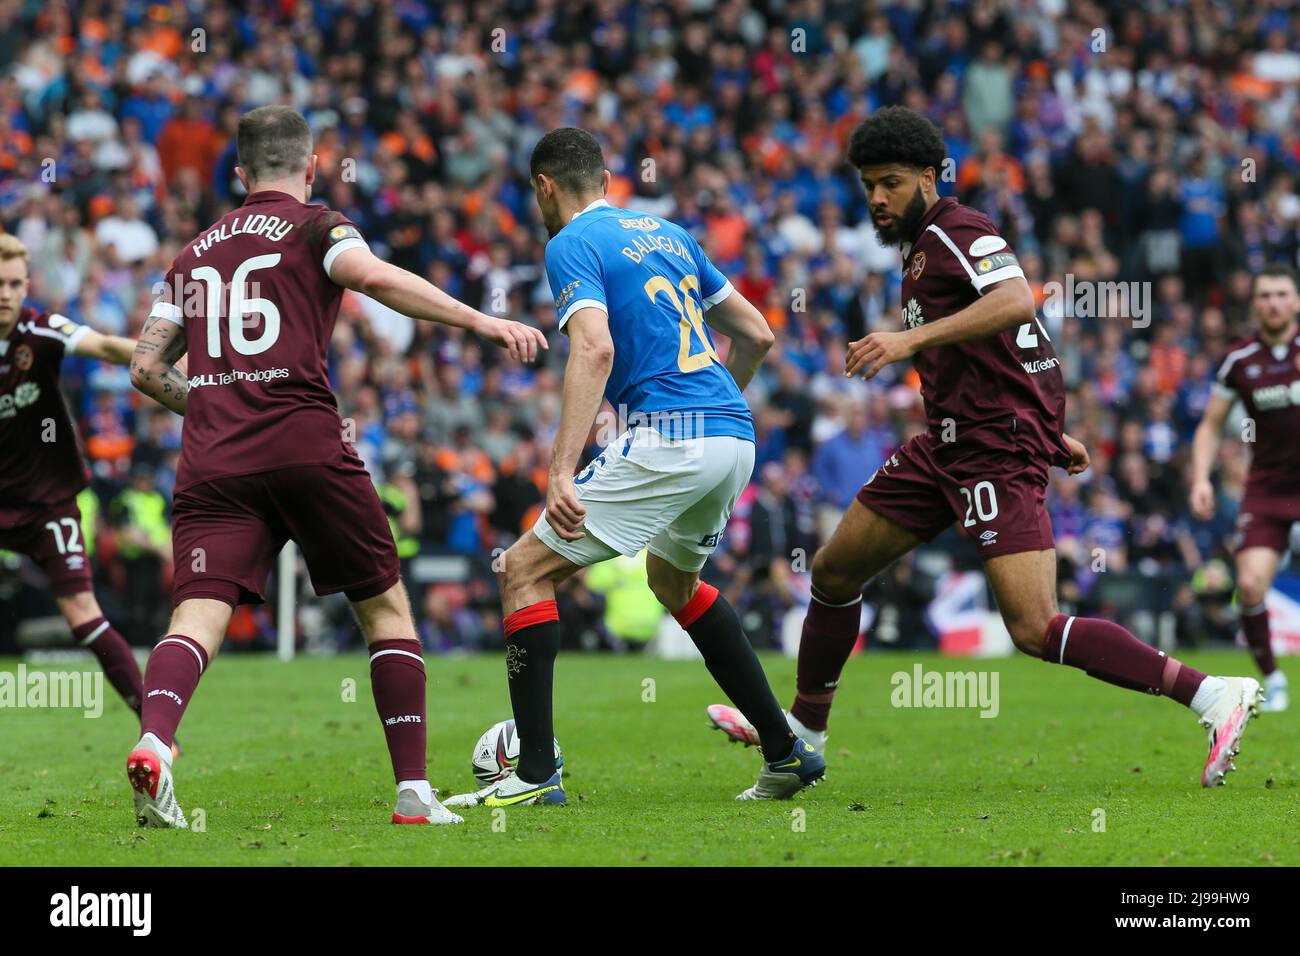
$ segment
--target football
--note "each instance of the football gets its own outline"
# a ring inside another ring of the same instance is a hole
[[[515,723],[512,718],[495,724],[482,734],[474,748],[471,760],[473,774],[480,784],[485,786],[500,780],[513,771],[519,754],[519,740],[515,730]],[[554,740],[554,750],[557,768],[563,770],[564,760],[559,742]]]

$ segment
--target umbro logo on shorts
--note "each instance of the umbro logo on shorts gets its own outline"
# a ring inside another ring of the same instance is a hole
[[[989,545],[995,542],[999,532],[992,530],[985,530],[980,536],[983,547]]]

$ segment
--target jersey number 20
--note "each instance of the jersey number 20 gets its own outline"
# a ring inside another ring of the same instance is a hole
[[[230,343],[234,351],[242,355],[257,355],[269,349],[277,341],[280,330],[280,313],[277,306],[266,298],[245,296],[248,273],[277,265],[281,258],[281,253],[270,253],[252,257],[241,262],[235,270],[230,282],[228,307]],[[220,319],[223,311],[221,307],[223,280],[218,270],[210,266],[202,266],[192,270],[191,275],[206,284],[207,352],[211,358],[221,357]],[[260,313],[264,318],[264,329],[259,337],[250,341],[244,334],[245,316]]]
[[[658,275],[645,282],[644,290],[653,303],[660,291],[665,293],[680,317],[680,333],[677,363],[682,373],[690,373],[710,365],[719,358],[709,341],[704,326],[704,317],[691,292],[699,293],[699,281],[696,275],[686,275],[675,288],[666,277]],[[691,355],[691,336],[692,328],[704,347],[704,351]],[[679,288],[682,296],[678,296]]]

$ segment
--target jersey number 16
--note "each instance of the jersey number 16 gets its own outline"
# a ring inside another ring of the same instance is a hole
[[[279,263],[282,253],[271,253],[248,258],[238,265],[230,281],[228,309],[223,310],[221,300],[224,283],[218,270],[210,266],[203,266],[192,269],[191,276],[206,284],[206,342],[208,356],[218,358],[221,354],[220,318],[224,311],[229,317],[230,344],[234,351],[242,355],[256,355],[266,351],[277,341],[280,330],[280,311],[269,299],[245,295],[248,276],[253,271],[273,267]],[[251,340],[244,335],[245,316],[260,313],[264,318],[264,327],[261,335]]]

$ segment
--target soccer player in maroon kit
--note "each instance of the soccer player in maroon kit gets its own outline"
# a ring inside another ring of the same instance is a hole
[[[141,709],[141,674],[129,645],[104,616],[94,594],[90,567],[82,542],[81,514],[75,499],[88,483],[76,432],[59,388],[61,361],[66,354],[86,356],[117,365],[128,365],[136,342],[131,339],[107,335],[54,314],[24,306],[29,284],[29,252],[13,235],[0,235],[0,548],[26,555],[42,568],[75,640],[95,653],[110,683],[138,716]]]
[[[169,745],[202,674],[219,648],[235,606],[260,602],[275,557],[290,538],[301,548],[317,594],[345,593],[368,644],[373,695],[387,741],[398,789],[393,823],[462,823],[438,802],[426,778],[425,669],[389,523],[365,467],[347,440],[328,378],[327,352],[344,288],[361,292],[413,318],[465,328],[530,362],[546,344],[539,330],[476,312],[427,282],[372,255],[356,226],[324,205],[307,205],[317,164],[310,129],[302,116],[286,106],[266,106],[243,115],[237,131],[238,175],[249,192],[244,202],[179,252],[134,353],[131,377],[137,388],[186,417],[174,499],[175,578],[170,629],[151,654],[144,677],[143,736],[126,761],[139,821],[152,826],[183,827],[188,824],[174,794]],[[188,352],[188,378],[173,365]]]
[[[1257,331],[1232,346],[1219,362],[1212,396],[1193,440],[1191,511],[1202,520],[1214,516],[1215,494],[1210,477],[1229,412],[1239,398],[1249,419],[1242,438],[1251,443],[1252,460],[1237,523],[1235,563],[1237,594],[1244,637],[1264,677],[1265,700],[1260,709],[1277,712],[1288,708],[1287,676],[1278,668],[1272,652],[1265,599],[1287,547],[1292,525],[1300,519],[1300,368],[1300,329],[1296,323],[1300,302],[1296,273],[1287,266],[1267,266],[1252,278],[1251,307]]]
[[[859,170],[877,235],[883,244],[900,244],[903,261],[903,331],[870,333],[847,349],[845,373],[870,378],[890,363],[912,358],[920,379],[929,430],[904,444],[867,481],[812,565],[812,597],[799,648],[796,697],[788,718],[793,732],[815,747],[824,748],[828,718],[842,669],[858,637],[863,587],[877,572],[955,523],[977,546],[1004,621],[1017,648],[1048,663],[1069,665],[1122,688],[1171,697],[1194,711],[1208,729],[1210,750],[1201,779],[1206,787],[1223,782],[1247,722],[1257,709],[1261,688],[1254,679],[1209,677],[1145,644],[1114,622],[1060,614],[1056,597],[1056,553],[1045,501],[1049,467],[1060,466],[1077,475],[1090,463],[1084,446],[1063,433],[1065,396],[1062,375],[1015,253],[984,214],[936,194],[936,178],[946,155],[940,134],[927,119],[903,107],[888,107],[861,123],[851,137],[847,159]],[[709,717],[734,739],[752,743],[746,722],[730,707],[712,704]]]

